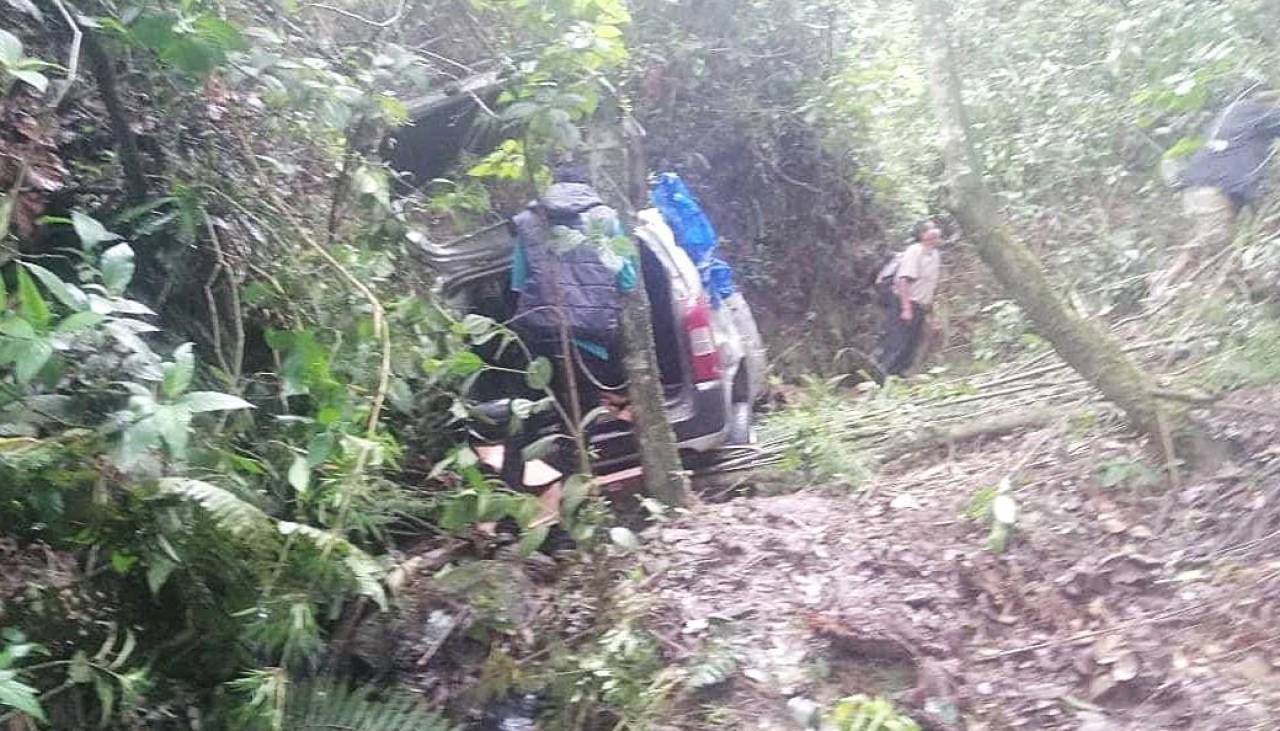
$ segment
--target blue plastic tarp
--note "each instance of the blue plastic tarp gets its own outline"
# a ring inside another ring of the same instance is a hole
[[[718,308],[721,301],[735,292],[732,268],[715,254],[717,238],[714,228],[697,200],[677,174],[669,172],[659,175],[651,194],[652,203],[660,212],[673,233],[677,243],[689,256],[698,270],[713,307]]]

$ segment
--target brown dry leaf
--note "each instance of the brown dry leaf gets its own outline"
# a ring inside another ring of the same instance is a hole
[[[1117,635],[1112,634],[1110,635],[1105,635],[1095,640],[1091,647],[1092,656],[1098,664],[1105,665],[1109,665],[1115,662],[1118,658],[1123,639]]]

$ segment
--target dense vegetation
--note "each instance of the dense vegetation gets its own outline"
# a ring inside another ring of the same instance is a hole
[[[548,539],[534,497],[507,491],[482,473],[460,427],[470,383],[489,366],[472,347],[514,337],[501,323],[456,312],[440,299],[418,251],[508,217],[546,180],[551,159],[621,129],[642,139],[649,168],[677,168],[704,197],[785,377],[843,372],[842,351],[868,348],[876,323],[866,280],[912,221],[949,206],[920,45],[922,30],[909,3],[860,0],[481,0],[306,3],[288,0],[8,0],[0,5],[0,720],[11,728],[447,728],[437,713],[491,700],[443,693],[424,711],[402,694],[341,684],[354,626],[394,605],[395,570],[408,553],[473,541],[457,560],[494,557],[496,539],[473,531],[477,524],[509,523],[524,556]],[[1280,270],[1274,202],[1254,211],[1220,275],[1214,295],[1186,289],[1172,307],[1147,301],[1146,277],[1170,259],[1184,232],[1160,170],[1192,152],[1214,111],[1250,88],[1280,84],[1280,4],[1266,0],[954,1],[948,18],[976,144],[1016,235],[1037,253],[1075,310],[1145,338],[1199,326],[1228,326],[1247,351],[1192,373],[1196,385],[1218,389],[1273,380],[1276,333],[1265,317]],[[585,478],[570,482],[559,510],[578,547],[570,571],[606,632],[577,655],[548,640],[542,689],[576,725],[601,717],[641,729],[668,698],[697,686],[686,676],[663,675],[655,642],[626,622],[629,590],[610,591],[609,556],[634,547]],[[965,247],[950,256],[947,304],[951,366],[973,371],[1045,348]],[[418,180],[384,163],[391,132],[413,126],[422,99],[492,73],[502,86],[475,94],[474,134],[447,155],[441,176]],[[833,421],[828,400],[778,428],[794,443],[790,463],[860,482],[871,463],[823,450]],[[494,648],[485,680],[508,660],[499,645],[518,630],[496,622],[471,634]],[[547,390],[546,361],[523,364],[529,387]],[[847,702],[840,723],[863,717]],[[528,409],[555,408],[551,395]]]

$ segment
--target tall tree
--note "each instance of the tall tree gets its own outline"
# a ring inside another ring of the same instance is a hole
[[[934,111],[942,133],[944,157],[953,212],[986,265],[1055,351],[1108,399],[1121,408],[1135,427],[1152,435],[1166,437],[1181,426],[1182,412],[1169,409],[1155,397],[1151,380],[1128,359],[1115,339],[1097,324],[1074,313],[1056,293],[1036,256],[1014,236],[983,176],[983,167],[971,140],[969,124],[963,102],[961,80],[951,48],[945,0],[916,0]]]

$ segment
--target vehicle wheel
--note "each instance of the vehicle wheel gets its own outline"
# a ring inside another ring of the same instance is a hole
[[[753,408],[750,401],[732,403],[731,408],[729,433],[726,441],[727,445],[748,445],[754,443],[755,437],[753,426]]]

